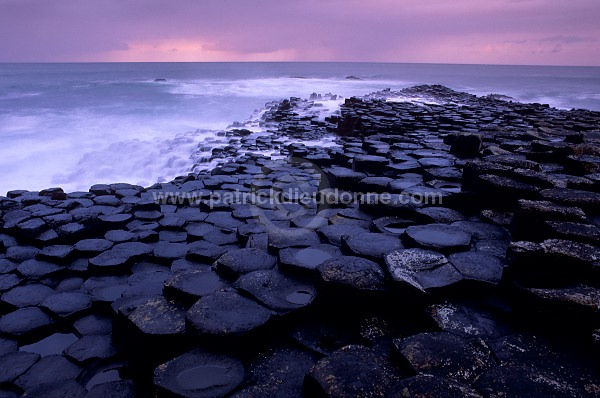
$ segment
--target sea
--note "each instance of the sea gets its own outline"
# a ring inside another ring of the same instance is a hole
[[[308,98],[312,93],[337,95],[337,101],[323,101],[322,113],[334,114],[339,111],[340,99],[363,95],[388,88],[395,90],[419,84],[438,84],[477,95],[499,94],[511,97],[516,101],[545,103],[561,109],[581,108],[600,111],[600,67],[573,67],[369,63],[64,63],[28,64],[0,63],[0,195],[15,189],[38,190],[51,187],[61,187],[67,192],[86,191],[95,183],[125,182],[147,186],[189,173],[199,163],[198,148],[202,143],[218,141],[218,132],[231,128],[233,122],[242,123],[259,118],[266,103],[292,97]]]

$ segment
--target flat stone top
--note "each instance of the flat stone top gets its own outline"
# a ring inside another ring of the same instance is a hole
[[[470,247],[471,235],[458,228],[443,224],[429,224],[421,226],[411,226],[406,229],[405,234],[414,244],[423,248],[445,250],[458,250]]]

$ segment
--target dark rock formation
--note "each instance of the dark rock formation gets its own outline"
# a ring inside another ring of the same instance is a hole
[[[67,193],[57,187],[38,192],[12,191],[0,199],[0,396],[122,397],[313,396],[346,397],[451,396],[596,396],[600,390],[597,356],[600,338],[600,148],[600,113],[581,110],[562,111],[538,104],[523,104],[492,96],[478,97],[437,86],[420,86],[397,91],[387,90],[345,100],[339,112],[323,120],[313,112],[331,94],[269,103],[256,125],[238,123],[198,149],[205,157],[190,174],[146,188],[129,184],[97,184],[87,192]],[[305,142],[337,134],[332,147],[308,147]],[[216,200],[230,193],[251,195],[256,202]],[[395,96],[431,99],[426,103],[386,101]],[[213,170],[201,170],[208,161],[222,162]],[[277,159],[254,154],[278,151]],[[269,134],[252,133],[257,126]]]

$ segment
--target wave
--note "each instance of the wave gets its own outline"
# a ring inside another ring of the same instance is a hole
[[[364,94],[366,92],[392,87],[400,88],[409,86],[414,83],[409,81],[371,80],[347,80],[343,78],[313,78],[282,77],[278,78],[264,78],[237,80],[209,80],[175,81],[159,82],[167,87],[169,93],[177,95],[212,97],[260,97],[273,99],[278,98],[287,98],[291,96],[306,98],[313,92],[320,93],[332,92],[347,97]]]

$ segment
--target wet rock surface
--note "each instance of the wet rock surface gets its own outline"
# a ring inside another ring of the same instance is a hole
[[[192,351],[159,366],[154,373],[154,382],[158,388],[176,396],[195,398],[223,396],[230,392],[242,382],[244,377],[244,368],[242,363],[235,358],[196,351]]]
[[[99,184],[82,193],[66,193],[57,187],[39,192],[12,191],[0,200],[0,396],[278,397],[513,396],[597,396],[600,386],[597,360],[600,323],[600,243],[599,178],[600,114],[583,110],[560,111],[541,104],[524,104],[455,92],[440,86],[423,86],[397,91],[387,90],[344,101],[339,112],[323,119],[315,111],[319,97],[271,102],[256,125],[237,125],[197,150],[203,159],[191,174],[145,188],[130,184]],[[251,202],[217,200],[227,193],[249,194],[266,200]],[[385,100],[396,95],[431,99],[427,104]],[[335,146],[310,147],[305,142],[334,136]],[[203,170],[200,163],[220,162],[217,168]],[[258,125],[269,134],[252,133]]]

